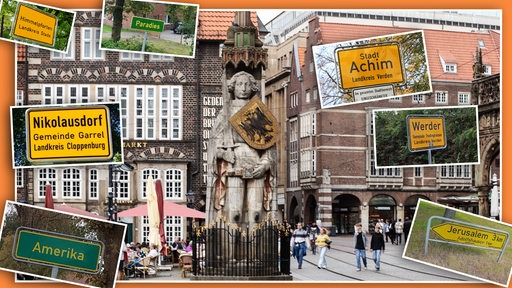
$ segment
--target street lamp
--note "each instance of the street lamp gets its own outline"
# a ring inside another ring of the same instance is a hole
[[[194,208],[193,205],[195,202],[195,194],[191,189],[186,193],[187,203],[187,207],[192,208]],[[187,221],[189,225],[187,225],[187,235],[193,235],[193,219],[188,219]]]
[[[119,175],[120,172],[131,172],[134,168],[133,166],[127,163],[123,163],[121,164],[113,165],[109,165],[109,180],[108,197],[107,195],[108,201],[108,220],[117,222],[117,212],[118,214],[117,207],[117,191],[119,179],[117,179],[115,188],[113,182],[113,176],[115,172]]]

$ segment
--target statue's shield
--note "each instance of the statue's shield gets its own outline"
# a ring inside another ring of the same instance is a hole
[[[255,95],[251,100],[234,115],[229,120],[239,135],[245,140],[247,144],[253,148],[261,150],[267,149],[273,145],[274,145],[277,139],[279,128],[277,120],[263,102]]]

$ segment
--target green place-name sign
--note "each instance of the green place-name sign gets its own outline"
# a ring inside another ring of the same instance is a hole
[[[30,228],[20,227],[17,231],[13,249],[13,256],[16,260],[50,266],[60,267],[81,272],[98,273],[101,267],[101,259],[104,243],[89,240],[72,236],[63,235],[48,231],[35,230]]]
[[[163,32],[164,28],[164,23],[163,21],[145,18],[137,17],[134,16],[132,19],[131,28],[141,30],[155,32]]]

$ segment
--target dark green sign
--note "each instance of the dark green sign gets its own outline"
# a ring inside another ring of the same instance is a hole
[[[137,17],[134,16],[132,19],[131,28],[141,30],[155,32],[163,32],[164,28],[164,23],[163,21],[145,18]]]
[[[82,272],[99,273],[101,266],[101,260],[104,244],[98,241],[93,241],[72,236],[59,234],[54,232],[38,230],[24,227],[19,227],[17,231],[13,249],[13,257],[17,260],[49,266],[61,267]]]

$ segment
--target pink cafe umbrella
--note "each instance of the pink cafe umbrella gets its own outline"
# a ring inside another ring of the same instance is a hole
[[[47,183],[45,189],[45,208],[54,209],[53,196],[51,183]]]
[[[164,228],[164,207],[163,194],[161,180],[157,178],[155,185],[156,194],[157,198],[158,209],[160,222],[159,223],[159,228],[160,242],[163,248],[164,245],[165,247],[166,240]],[[165,250],[163,251],[164,255],[167,255],[167,251]]]
[[[194,209],[189,208],[184,205],[181,205],[168,200],[164,200],[164,216],[177,216],[193,218],[198,218],[203,219],[207,216],[205,213]],[[148,211],[147,204],[142,204],[144,205],[139,205],[133,208],[125,210],[117,214],[121,217],[148,216]]]
[[[70,205],[63,204],[61,205],[55,205],[54,209],[60,211],[74,214],[82,216],[87,216],[93,218],[101,219],[106,220],[106,217],[89,212],[81,209],[70,206]]]

